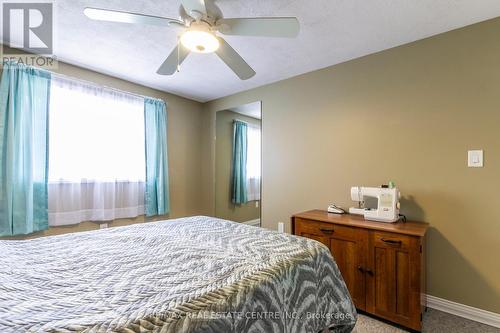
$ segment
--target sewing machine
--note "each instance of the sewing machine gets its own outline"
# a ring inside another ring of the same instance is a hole
[[[366,220],[370,220],[384,222],[394,222],[398,221],[400,217],[399,214],[400,205],[399,201],[400,197],[400,193],[397,188],[379,187],[381,188],[371,187],[351,187],[351,199],[358,202],[358,208],[353,207],[349,209],[349,213],[352,214],[363,215]]]

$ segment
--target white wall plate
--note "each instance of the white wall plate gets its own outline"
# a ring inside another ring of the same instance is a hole
[[[477,168],[483,167],[483,150],[469,150],[468,153],[468,167],[472,167]]]

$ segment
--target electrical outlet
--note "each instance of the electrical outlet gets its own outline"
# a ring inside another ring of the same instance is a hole
[[[255,207],[258,208],[259,208],[259,202],[257,199],[255,202]]]
[[[278,232],[282,232],[283,234],[284,230],[284,223],[282,222],[278,222]]]
[[[101,223],[100,225],[100,229],[103,229],[108,228],[108,223]]]

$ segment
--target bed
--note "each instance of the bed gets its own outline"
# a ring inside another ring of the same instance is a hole
[[[356,311],[341,275],[327,248],[316,241],[214,218],[199,216],[21,241],[0,240],[0,332],[215,332],[319,332],[326,328],[333,332],[350,332],[356,321]]]

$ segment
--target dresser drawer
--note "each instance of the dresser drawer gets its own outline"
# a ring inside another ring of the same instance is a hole
[[[317,221],[300,218],[295,218],[295,234],[299,235],[301,234],[305,234],[321,236],[331,236],[353,238],[360,229],[361,228],[348,227],[335,224]]]
[[[406,249],[410,248],[411,244],[411,237],[399,234],[379,231],[371,231],[373,243],[377,247],[384,247],[397,248]]]
[[[304,219],[300,218],[295,218],[295,233],[299,235],[302,234],[307,234],[321,236],[329,236],[334,233],[336,228],[333,224]]]

